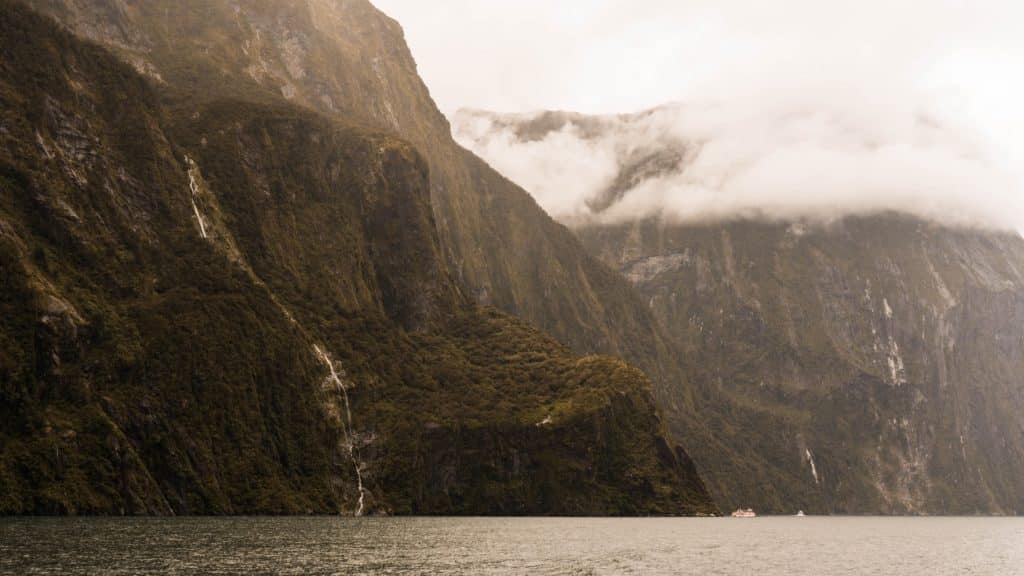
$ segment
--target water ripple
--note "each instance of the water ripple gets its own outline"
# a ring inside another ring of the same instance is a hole
[[[0,519],[0,574],[23,575],[310,575],[506,575],[578,576],[688,574],[782,576],[854,575],[955,576],[966,574],[993,576],[1024,574],[1024,519],[926,518],[592,519],[404,518],[225,518],[89,519]]]

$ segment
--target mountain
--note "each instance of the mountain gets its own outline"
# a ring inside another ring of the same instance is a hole
[[[60,21],[81,36],[103,44],[158,85],[169,106],[189,108],[206,101],[229,98],[276,102],[283,99],[326,115],[359,122],[401,136],[423,155],[431,174],[431,199],[442,253],[457,283],[474,299],[526,319],[582,353],[598,352],[622,356],[641,356],[662,345],[643,304],[621,278],[588,254],[570,231],[547,216],[528,194],[453,141],[449,122],[437,108],[418,73],[400,26],[365,0],[305,0],[298,2],[255,0],[183,0],[178,2],[109,0],[27,0],[30,5]]]
[[[45,1],[29,3],[68,24],[84,41],[16,1],[0,0],[0,466],[0,514],[233,514],[246,513],[453,514],[695,514],[716,511],[688,455],[668,441],[645,374],[613,357],[581,356],[526,323],[466,296],[482,254],[459,270],[452,261],[472,243],[454,244],[463,229],[440,221],[459,202],[509,203],[523,214],[542,214],[528,198],[464,151],[432,148],[427,138],[443,119],[434,111],[396,26],[364,2],[199,2]],[[523,217],[528,225],[555,233],[522,240],[549,247],[563,243],[571,261],[614,286],[628,286],[583,252],[570,234],[551,221]],[[449,170],[475,179],[448,195],[454,177],[436,168],[444,154],[459,154]]]
[[[430,438],[467,440],[396,462],[418,462],[428,454],[448,454],[418,465],[441,476],[392,492],[378,475],[373,511],[479,511],[484,500],[458,462],[475,463],[511,431],[494,432],[496,409],[468,414],[465,397],[493,403],[499,388],[467,393],[460,383],[443,398],[413,377],[458,356],[470,363],[519,365],[521,354],[484,357],[505,345],[476,348],[477,326],[516,325],[494,331],[511,346],[536,346],[571,364],[572,355],[606,354],[623,358],[647,374],[673,440],[688,449],[720,507],[751,506],[773,512],[1020,512],[1022,430],[1013,325],[1019,282],[1019,239],[1010,235],[948,227],[900,215],[866,215],[830,223],[740,221],[683,225],[655,217],[584,224],[570,218],[571,231],[547,216],[528,194],[456,143],[419,76],[399,26],[363,0],[229,1],[29,0],[28,4],[102,46],[145,78],[155,124],[173,162],[138,181],[172,180],[165,193],[186,212],[168,220],[195,223],[197,210],[222,258],[214,268],[241,271],[277,312],[296,319],[304,339],[280,344],[308,374],[294,377],[255,346],[251,366],[270,366],[287,388],[324,377],[325,365],[309,346],[318,344],[362,379],[353,390],[357,438],[340,446],[384,443],[379,421],[419,414],[416,403],[429,395],[438,414],[421,421]],[[301,203],[306,189],[353,188],[333,180],[349,173],[299,174],[305,159],[348,148],[352,173],[384,173],[357,150],[378,147],[380,137],[408,152],[425,182],[415,214],[368,208],[382,192],[369,181],[344,215]],[[316,506],[251,497],[258,489],[281,500],[309,471],[282,465],[281,454],[304,453],[314,465],[337,458],[289,446],[297,432],[244,459],[277,485],[246,489],[257,508],[216,486],[229,483],[209,462],[188,464],[222,503],[174,510],[357,510],[352,470],[329,479]],[[614,215],[631,189],[680,169],[699,147],[658,133],[620,158],[614,175],[589,197],[588,211]],[[595,143],[628,118],[559,114],[502,120],[534,142],[567,126]],[[157,274],[139,272],[134,238],[103,249],[115,256],[76,264],[79,275],[95,268],[100,287],[131,272],[145,288]],[[165,258],[183,259],[168,281],[207,282],[178,245],[160,238],[161,253],[146,266],[163,269]],[[166,346],[220,349],[250,333],[207,335],[205,321]],[[156,216],[119,197],[109,202],[127,212],[120,225],[136,232]],[[233,403],[276,414],[308,411],[308,399],[284,409],[254,393]],[[349,138],[320,136],[318,145],[293,140],[320,124],[343,126]],[[663,463],[679,478],[692,496],[700,493],[684,456]],[[545,410],[526,402],[519,432],[545,430]],[[15,261],[32,277],[56,283],[25,255],[37,240],[23,240]],[[205,367],[251,387],[269,376],[217,365]],[[498,511],[530,511],[522,502],[535,501],[523,480]],[[18,345],[4,343],[4,378],[28,361]],[[4,300],[12,311],[44,281],[24,280]],[[197,446],[231,445],[226,425],[203,424],[211,430]],[[49,221],[22,210],[4,217],[5,230]],[[551,459],[579,470],[582,440]],[[475,308],[486,304],[529,321],[568,348],[497,312]],[[136,297],[119,285],[104,296],[120,306]],[[858,304],[849,296],[871,280],[870,304]],[[14,83],[7,90],[20,106],[33,99]],[[250,416],[252,434],[279,434],[263,427],[263,416]],[[246,190],[261,191],[274,208],[244,199]],[[24,342],[26,332],[4,326],[6,342]],[[42,153],[34,149],[9,155],[13,166]],[[492,472],[522,466],[511,456],[490,466]],[[431,358],[442,340],[461,352]],[[468,370],[461,367],[427,379],[438,383]],[[565,507],[571,491],[544,489]],[[26,182],[23,168],[9,170],[8,182]],[[131,406],[122,415],[143,421],[144,410]],[[190,202],[189,174],[196,178],[195,209]],[[403,478],[404,464],[389,464],[393,478]],[[654,508],[670,511],[699,495]],[[74,159],[91,146],[69,143]],[[279,212],[277,205],[288,198],[300,204]],[[377,456],[367,475],[384,474]],[[216,316],[231,327],[236,310]],[[326,264],[340,250],[351,260]],[[67,233],[54,233],[61,255]],[[103,230],[115,223],[101,210]],[[410,423],[409,438],[426,435]],[[129,128],[117,117],[108,129]],[[42,129],[43,142],[61,140]],[[39,202],[60,207],[63,197]],[[280,391],[275,402],[297,397]],[[0,478],[13,477],[5,463]]]
[[[559,112],[518,116],[467,110],[455,118],[456,133],[470,147],[500,163],[500,153],[545,142],[552,135],[569,135],[588,151],[612,151],[614,172],[586,194],[585,215],[565,218],[590,252],[621,273],[640,293],[666,336],[688,387],[670,383],[658,397],[688,396],[697,410],[669,410],[670,427],[687,445],[721,507],[751,506],[778,513],[802,509],[817,513],[1018,514],[1024,511],[1024,281],[1024,242],[1018,234],[952,226],[905,214],[885,212],[827,219],[732,217],[683,220],[649,212],[630,218],[624,211],[635,192],[685,173],[703,144],[651,129],[646,119],[657,111],[629,116],[589,116]]]

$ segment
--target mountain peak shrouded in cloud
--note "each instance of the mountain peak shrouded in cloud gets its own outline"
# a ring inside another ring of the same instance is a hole
[[[1017,24],[1024,15],[1024,4],[1007,0],[960,1],[870,0],[859,2],[712,0],[590,0],[499,2],[439,0],[446,10],[415,0],[377,0],[382,9],[402,21],[431,92],[445,112],[467,107],[527,114],[498,122],[489,133],[483,116],[462,114],[455,121],[460,139],[534,194],[543,206],[564,221],[580,217],[625,218],[658,210],[682,219],[758,215],[767,217],[816,216],[895,209],[951,222],[1021,229],[1024,223],[1018,195],[1024,163],[1024,78],[1015,73],[1024,51]],[[587,120],[604,126],[601,137],[579,138],[587,132],[580,118],[565,114],[565,130],[523,143],[497,129],[515,119],[537,127],[532,110],[566,110],[602,115],[647,109],[647,113]],[[648,147],[653,155],[638,174],[621,175],[622,151]],[[617,197],[615,179],[638,184]],[[679,157],[685,169],[668,168]]]
[[[985,142],[923,110],[886,102],[872,102],[821,92],[741,103],[673,104],[631,115],[591,116],[562,112],[503,114],[464,110],[454,115],[453,130],[458,140],[529,191],[550,214],[567,223],[618,222],[655,216],[682,222],[744,218],[829,220],[845,216],[895,211],[947,224],[1012,229],[1024,220],[1024,213],[1010,169],[1002,166]]]

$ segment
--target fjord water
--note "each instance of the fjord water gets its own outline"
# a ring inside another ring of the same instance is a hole
[[[705,519],[291,518],[73,519],[0,519],[0,574],[124,575],[189,574],[220,575],[478,574],[493,575],[627,574],[810,575],[876,575],[931,576],[977,574],[989,576],[1024,574],[1024,519],[940,518],[805,518]]]

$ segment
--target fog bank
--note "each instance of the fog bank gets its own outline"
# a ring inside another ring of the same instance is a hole
[[[1003,165],[989,141],[927,109],[901,104],[902,99],[874,99],[821,89],[800,94],[763,92],[748,99],[673,104],[631,115],[588,116],[565,113],[494,114],[480,111],[462,111],[452,117],[455,138],[529,191],[551,215],[566,223],[617,222],[659,215],[677,222],[746,218],[827,220],[845,216],[895,210],[947,224],[1017,229],[1024,220],[1024,211],[1012,167]]]
[[[655,211],[689,219],[756,214],[764,217],[821,216],[886,209],[902,210],[942,220],[1021,228],[1024,223],[1016,193],[1024,168],[1024,75],[1017,73],[1024,56],[1024,3],[1014,0],[865,0],[854,2],[811,0],[588,0],[493,2],[474,0],[374,0],[402,23],[428,86],[444,112],[466,107],[522,114],[534,110],[569,110],[598,114],[633,112],[681,102],[646,114],[610,118],[601,137],[579,138],[572,125],[526,145],[461,115],[455,124],[460,138],[536,195],[541,204],[560,217],[630,218]],[[686,146],[686,169],[670,175],[667,167],[681,152],[669,149],[617,182],[624,156],[665,141]],[[620,187],[642,173],[647,176],[627,193],[606,198],[608,186]]]

